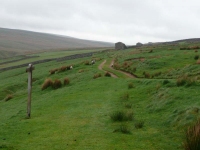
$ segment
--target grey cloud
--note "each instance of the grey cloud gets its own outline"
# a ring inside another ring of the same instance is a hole
[[[88,39],[115,42],[120,40],[130,44],[134,44],[139,41],[142,42],[146,42],[153,41],[151,42],[174,40],[197,37],[200,30],[199,26],[200,22],[198,18],[200,17],[200,2],[196,0],[185,1],[181,0],[170,0],[166,1],[162,0],[117,0],[49,0],[36,0],[32,1],[22,0],[1,0],[0,11],[0,27],[15,28],[44,32],[47,32],[61,34],[69,36],[75,36],[79,38],[86,38]]]

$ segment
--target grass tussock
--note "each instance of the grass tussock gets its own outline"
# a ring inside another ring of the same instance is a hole
[[[65,77],[67,78],[64,78],[63,84],[66,85],[68,85],[70,82],[69,78]]]
[[[130,134],[131,133],[127,125],[119,125],[121,126],[117,129],[113,131],[116,132],[120,132],[124,134]]]
[[[178,78],[176,82],[177,86],[182,86],[186,85],[187,86],[191,86],[196,84],[197,79],[193,77],[189,77],[186,75],[183,76]]]
[[[62,84],[60,80],[59,79],[55,79],[55,81],[54,81],[52,86],[54,89],[58,89],[58,88],[62,87]]]
[[[52,86],[53,85],[53,81],[50,79],[46,79],[43,84],[42,86],[42,90],[48,89],[47,88]]]
[[[129,83],[128,85],[128,89],[130,89],[134,88],[133,83]]]
[[[67,70],[67,66],[63,66],[59,68],[59,72],[63,72]]]
[[[163,81],[163,85],[165,85],[169,83],[170,83],[170,81],[166,79]]]
[[[200,64],[200,60],[199,58],[196,62],[196,64]]]
[[[13,98],[13,95],[9,94],[4,98],[4,101],[8,101]]]
[[[87,59],[85,62],[84,60],[84,65],[90,65],[90,63]]]
[[[56,73],[57,69],[52,69],[49,71],[50,75],[51,75]]]
[[[102,76],[101,73],[98,73],[94,75],[93,78],[94,79],[98,78]]]
[[[143,72],[144,77],[147,78],[151,78],[151,75],[149,73],[145,72]]]
[[[125,106],[125,108],[131,109],[132,108],[132,104],[128,103],[126,103]]]
[[[196,60],[200,59],[199,58],[199,55],[195,55],[194,58]]]
[[[184,146],[185,150],[200,150],[200,120],[198,120],[196,124],[192,126],[188,127],[188,128],[186,132]]]
[[[110,115],[112,121],[116,122],[127,121],[132,121],[133,119],[133,112],[131,111],[126,112],[122,111],[117,111],[113,113]]]
[[[140,129],[143,128],[144,124],[144,121],[137,121],[137,123],[136,121],[134,125],[136,129]]]
[[[126,93],[122,94],[120,98],[121,98],[121,100],[125,101],[129,99],[129,97],[130,97],[128,92],[124,92]]]
[[[107,72],[103,75],[106,77],[111,77],[111,74],[108,72]]]
[[[81,73],[85,71],[84,69],[81,69],[77,72],[80,73]]]

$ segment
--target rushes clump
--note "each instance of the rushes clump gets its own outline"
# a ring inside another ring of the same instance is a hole
[[[104,76],[109,77],[111,77],[111,74],[108,72],[106,72]]]
[[[131,111],[127,112],[121,111],[117,111],[113,113],[110,115],[112,121],[116,122],[119,121],[119,122],[124,121],[132,121],[133,119],[133,112]]]
[[[144,121],[139,121],[134,124],[134,125],[136,129],[139,129],[143,127],[144,125]]]
[[[3,99],[6,101],[7,101],[13,98],[13,95],[9,94]]]
[[[127,125],[122,125],[124,124],[120,125],[121,126],[117,129],[113,131],[115,132],[120,132],[124,134],[130,134],[130,131]]]
[[[70,81],[67,77],[65,78],[64,79],[63,84],[66,85],[67,85],[71,82]]]
[[[199,55],[195,55],[194,58],[196,60],[200,59],[199,58]]]
[[[129,93],[125,92],[127,93],[124,93],[123,96],[122,94],[120,98],[122,99],[120,100],[124,100],[124,101],[129,99]]]
[[[196,80],[198,79],[190,77],[189,77],[186,75],[183,76],[178,78],[176,82],[177,86],[181,86],[185,85],[188,86],[195,85],[196,84]]]
[[[93,78],[94,79],[98,78],[102,76],[101,73],[98,73],[94,75]]]
[[[129,83],[128,85],[128,89],[130,89],[134,87],[133,84],[134,83]]]
[[[170,81],[166,79],[163,81],[163,85],[165,85],[169,83],[170,83]]]
[[[48,89],[47,88],[52,86],[53,84],[53,83],[52,79],[46,79],[43,84],[42,86],[42,90]]]
[[[56,89],[60,88],[62,85],[61,81],[57,79],[53,82],[53,88]]]
[[[184,144],[184,146],[185,150],[199,150],[200,148],[200,120],[198,120],[196,124],[192,126],[188,127],[187,131],[186,132],[185,139],[186,137]]]
[[[132,104],[126,103],[125,106],[125,108],[129,108],[128,109],[132,108]]]
[[[61,72],[66,71],[67,67],[68,66],[63,66],[58,70]]]

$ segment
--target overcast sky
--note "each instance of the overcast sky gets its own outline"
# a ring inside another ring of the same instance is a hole
[[[150,42],[158,42],[176,40],[190,38],[200,38],[200,0],[0,0],[0,27],[6,28],[21,29],[34,31],[51,33],[65,35],[85,39],[112,42],[122,41],[126,44],[133,45],[139,42],[145,43]]]

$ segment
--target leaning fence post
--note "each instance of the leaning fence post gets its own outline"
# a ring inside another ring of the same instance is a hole
[[[27,109],[27,118],[30,118],[31,114],[31,97],[32,83],[32,71],[34,70],[34,66],[31,64],[30,63],[26,69],[26,72],[28,72],[28,94]]]

